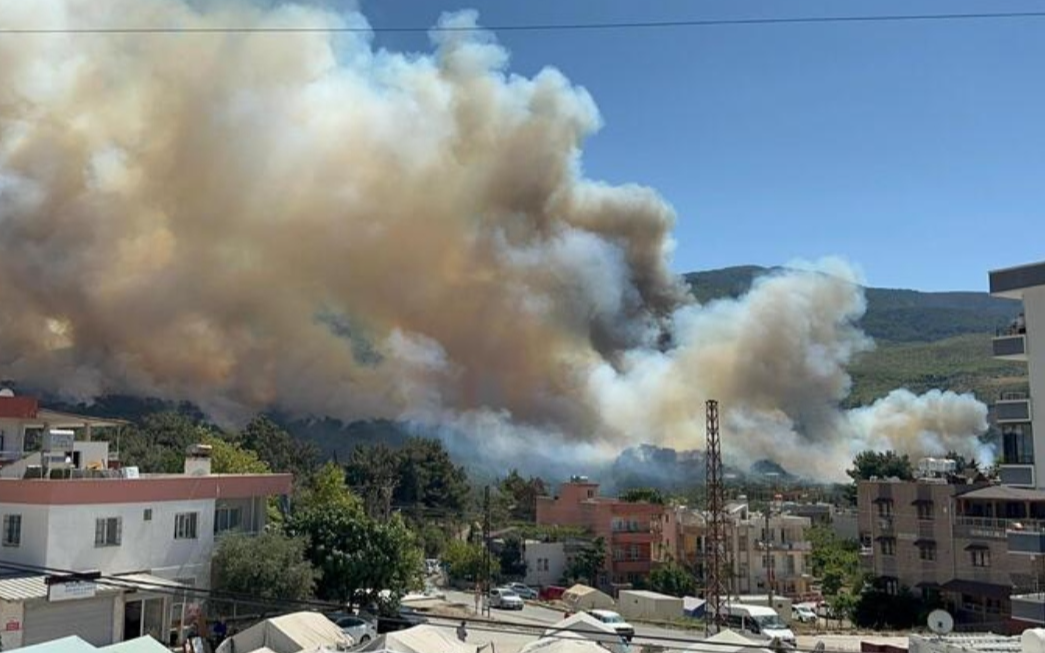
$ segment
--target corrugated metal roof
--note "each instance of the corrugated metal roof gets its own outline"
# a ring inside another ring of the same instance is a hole
[[[47,575],[21,575],[0,577],[0,600],[15,602],[29,600],[47,598],[48,590],[46,582]],[[105,585],[97,585],[98,594],[120,592],[124,589]]]

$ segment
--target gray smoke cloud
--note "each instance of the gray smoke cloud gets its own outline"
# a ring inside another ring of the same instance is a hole
[[[744,299],[696,306],[670,268],[674,211],[655,191],[638,185],[612,186],[583,177],[581,145],[601,124],[590,94],[550,67],[529,78],[508,73],[508,53],[483,32],[435,32],[430,54],[405,54],[374,48],[370,33],[302,33],[29,35],[0,39],[0,303],[0,373],[80,400],[119,391],[192,401],[216,418],[235,422],[263,407],[302,415],[407,419],[466,433],[478,444],[506,454],[526,449],[597,459],[638,440],[698,447],[703,435],[703,398],[721,399],[732,451],[777,459],[794,470],[839,475],[838,464],[865,444],[909,450],[936,442],[959,445],[984,429],[984,408],[970,397],[893,395],[866,410],[846,414],[836,408],[849,387],[844,365],[871,343],[852,325],[864,308],[852,271],[839,261],[763,280]],[[268,9],[236,2],[207,6],[174,0],[109,2],[8,0],[0,5],[0,25],[23,28],[290,26],[367,26],[363,15],[288,4]],[[445,25],[474,26],[475,13],[445,15]],[[659,352],[655,342],[666,328],[675,335],[672,349]],[[810,459],[810,442],[825,455]]]

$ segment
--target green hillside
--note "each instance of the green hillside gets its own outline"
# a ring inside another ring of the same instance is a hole
[[[867,312],[859,325],[877,342],[876,350],[862,355],[850,369],[854,384],[850,405],[866,404],[896,388],[905,387],[917,393],[935,388],[974,393],[984,401],[992,402],[1000,392],[1026,389],[1026,365],[996,360],[991,355],[991,338],[997,327],[1005,325],[1020,309],[1019,302],[991,297],[987,293],[967,292],[924,292],[896,289],[866,288]],[[730,268],[686,274],[686,279],[698,300],[703,302],[722,297],[735,297],[747,291],[755,277],[771,270],[756,266],[739,266]]]

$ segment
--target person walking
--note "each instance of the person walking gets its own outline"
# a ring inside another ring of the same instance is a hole
[[[468,634],[467,632],[466,621],[462,620],[456,630],[456,634],[458,639],[462,642],[466,642]]]

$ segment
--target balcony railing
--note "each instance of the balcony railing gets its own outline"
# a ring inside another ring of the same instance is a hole
[[[756,548],[763,551],[767,548],[771,550],[788,551],[812,551],[812,543],[808,541],[771,541],[767,542],[763,541],[756,541]]]
[[[1008,530],[1020,531],[1036,531],[1045,530],[1045,520],[960,516],[956,516],[954,524],[957,535],[968,537],[981,537],[995,539],[1006,539]]]
[[[1022,334],[999,334],[992,339],[992,354],[996,358],[1015,360],[1026,360],[1027,353],[1026,348],[1026,336]]]

